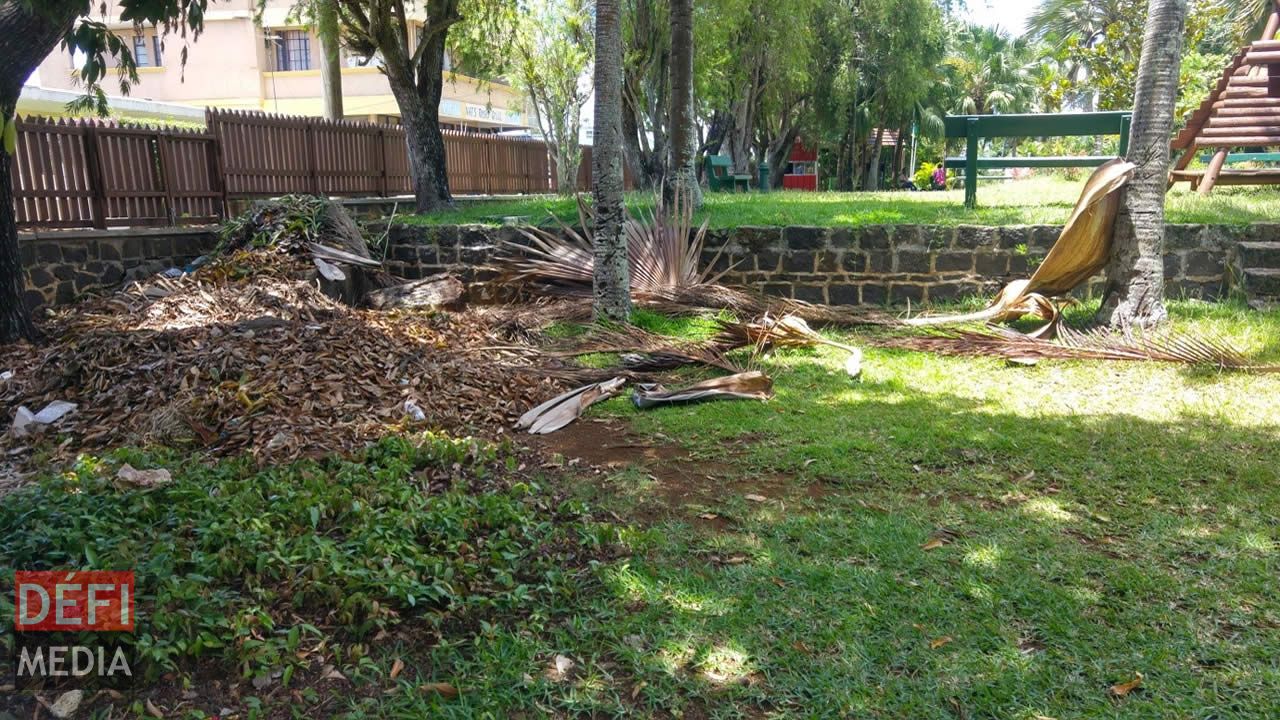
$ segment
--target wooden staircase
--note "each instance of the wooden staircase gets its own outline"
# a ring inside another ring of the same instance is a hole
[[[1209,194],[1215,185],[1247,185],[1280,184],[1280,168],[1267,168],[1259,170],[1240,170],[1224,168],[1231,148],[1280,146],[1280,40],[1274,39],[1280,27],[1280,0],[1275,1],[1261,38],[1235,54],[1213,91],[1192,114],[1183,130],[1176,136],[1172,144],[1173,152],[1180,153],[1170,174],[1170,186],[1179,181],[1188,181],[1203,195]],[[1186,170],[1200,148],[1212,149],[1214,153],[1205,170]]]

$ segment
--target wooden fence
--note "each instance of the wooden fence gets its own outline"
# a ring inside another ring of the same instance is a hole
[[[210,109],[207,114],[209,131],[219,139],[228,198],[248,198],[302,192],[351,197],[400,195],[413,192],[404,131],[401,127],[303,117]],[[543,142],[448,131],[443,132],[450,189],[455,194],[514,194],[545,193],[553,190],[547,151]]]
[[[216,165],[216,141],[212,135],[195,130],[125,128],[110,122],[25,119],[18,122],[18,141],[12,167],[16,217],[19,227],[105,227],[128,225],[165,225],[214,222],[223,216],[224,195]]]
[[[228,201],[300,193],[350,197],[410,195],[413,189],[404,131],[401,127],[250,112],[209,109],[206,130],[123,127],[109,121],[21,119],[13,174],[18,227],[72,228],[210,223],[225,217]],[[543,142],[448,131],[443,132],[450,189],[455,194],[532,194],[553,192],[556,188],[552,161]],[[590,148],[584,148],[578,189],[590,190]]]

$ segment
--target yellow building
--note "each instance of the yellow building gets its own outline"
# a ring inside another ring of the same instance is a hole
[[[284,114],[322,116],[319,39],[292,12],[295,0],[268,0],[260,21],[255,18],[256,0],[230,0],[211,3],[205,15],[204,30],[195,43],[174,35],[160,38],[151,27],[136,35],[131,24],[118,22],[118,12],[109,4],[107,23],[132,45],[141,81],[130,90],[130,98],[201,107],[207,106],[258,110]],[[482,81],[447,71],[439,114],[443,126],[484,131],[519,130],[533,124],[521,96],[505,83]],[[378,59],[357,58],[344,50],[342,76],[344,111],[348,119],[394,122],[400,114],[386,78],[377,67]],[[57,50],[38,69],[39,85],[50,90],[75,90],[73,58]],[[185,67],[179,60],[185,43],[188,55]],[[111,91],[110,78],[103,87]]]

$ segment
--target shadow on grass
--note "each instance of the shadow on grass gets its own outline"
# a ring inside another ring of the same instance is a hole
[[[648,556],[605,571],[612,611],[596,611],[573,641],[641,685],[629,707],[650,714],[685,706],[719,716],[878,716],[918,718],[1268,716],[1280,691],[1274,656],[1280,607],[1272,588],[1280,562],[1275,518],[1280,499],[1275,450],[1280,428],[1185,414],[1161,422],[1123,412],[1021,414],[995,411],[987,401],[945,393],[906,397],[901,382],[866,382],[856,398],[828,397],[798,408],[748,404],[694,410],[665,429],[674,438],[696,423],[705,430],[694,446],[715,446],[712,413],[735,433],[758,433],[777,441],[736,459],[741,473],[791,472],[799,489],[818,476],[832,491],[816,501],[802,496],[764,503],[728,496],[716,511],[733,520],[730,530],[714,531],[679,522],[665,526]],[[1108,688],[1144,675],[1144,689],[1118,700]],[[609,707],[611,692],[583,695],[578,709]]]

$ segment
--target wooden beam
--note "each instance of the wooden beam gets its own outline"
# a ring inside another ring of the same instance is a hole
[[[1202,196],[1206,196],[1210,195],[1217,179],[1222,170],[1228,154],[1227,148],[1219,148],[1210,161],[1197,189],[1198,194]]]
[[[1275,135],[1280,136],[1280,118],[1274,118],[1273,124],[1263,125],[1248,125],[1240,122],[1212,121],[1202,130],[1201,135],[1205,137],[1243,135],[1263,136],[1268,135]]]
[[[1226,147],[1257,146],[1280,146],[1280,134],[1271,136],[1249,136],[1227,137],[1206,137],[1202,136],[1197,139],[1197,145],[1204,147]]]
[[[1262,169],[1260,170],[1224,170],[1217,179],[1216,185],[1228,186],[1249,185],[1263,185],[1280,184],[1280,169]],[[1172,173],[1173,181],[1190,181],[1193,185],[1200,180],[1205,172],[1200,170],[1186,170]]]

